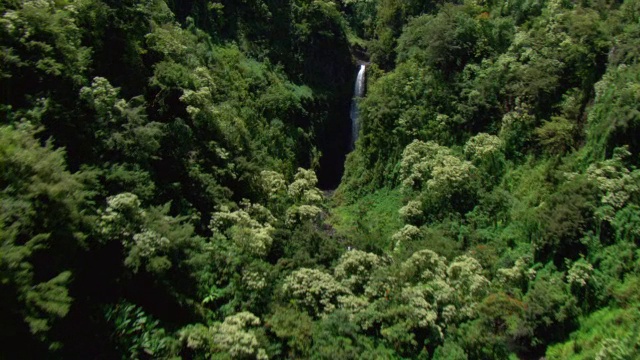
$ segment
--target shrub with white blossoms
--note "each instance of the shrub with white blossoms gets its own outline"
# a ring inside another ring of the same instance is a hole
[[[403,280],[423,289],[423,295],[435,306],[442,311],[443,318],[440,320],[445,323],[449,323],[466,318],[472,317],[475,313],[476,306],[487,293],[490,283],[482,274],[482,267],[476,259],[465,255],[457,257],[448,266],[445,258],[430,250],[426,249],[415,253],[401,265],[400,272]]]
[[[135,194],[131,193],[123,193],[107,198],[107,207],[105,211],[100,214],[99,227],[102,234],[109,236],[115,236],[122,237],[125,241],[129,241],[130,237],[139,231],[142,225],[144,216],[144,212],[141,207],[141,202]]]
[[[399,209],[399,213],[401,218],[405,223],[414,224],[414,225],[419,224],[422,220],[424,216],[422,206],[422,202],[418,200],[410,200],[406,205]]]
[[[273,241],[272,234],[275,229],[270,223],[276,221],[267,208],[257,204],[251,204],[247,201],[242,201],[243,208],[235,211],[230,211],[228,207],[221,207],[220,211],[213,214],[210,227],[214,233],[222,233],[240,249],[245,252],[258,257],[265,256],[269,250]]]
[[[324,199],[321,191],[315,187],[318,181],[314,171],[301,168],[298,168],[298,170],[294,177],[294,181],[289,185],[287,191],[289,195],[296,203],[311,204],[315,204],[317,205],[322,203]]]
[[[334,269],[334,276],[315,269],[300,269],[295,271],[284,280],[282,291],[284,299],[294,306],[306,311],[312,316],[321,317],[340,309],[348,313],[350,319],[364,329],[379,328],[380,333],[388,341],[404,345],[413,344],[413,334],[426,331],[436,338],[442,338],[446,327],[476,316],[476,307],[487,294],[489,282],[482,274],[483,270],[479,262],[470,256],[459,256],[449,263],[444,257],[431,250],[426,249],[417,252],[400,264],[394,265],[377,255],[358,250],[348,251],[342,256]]]
[[[632,197],[636,197],[640,196],[640,170],[629,170],[625,165],[625,161],[631,154],[625,146],[614,150],[612,158],[590,165],[586,172],[589,180],[593,182],[600,189],[602,207],[595,212],[602,220],[613,221],[616,211],[624,207]]]
[[[409,281],[417,281],[426,282],[434,280],[441,280],[446,278],[447,270],[446,259],[433,251],[428,249],[424,249],[416,252],[401,265],[401,271],[403,278]]]
[[[248,328],[260,325],[260,319],[251,313],[245,311],[233,315],[226,318],[221,324],[217,324],[212,327],[213,339],[214,346],[228,353],[232,359],[239,359],[254,358],[260,360],[264,360],[268,359],[265,349],[261,348],[256,336],[254,332]]]
[[[286,212],[286,224],[290,226],[297,224],[303,223],[308,221],[315,222],[319,221],[323,212],[323,211],[320,207],[313,205],[306,205],[295,205],[290,207]]]
[[[454,193],[467,189],[472,182],[472,176],[476,169],[469,161],[464,160],[452,155],[444,155],[436,160],[433,166],[431,174],[431,178],[427,180],[427,190],[430,194],[434,194],[442,198],[448,198],[452,197]]]
[[[270,200],[275,200],[283,197],[287,190],[286,180],[282,174],[274,171],[264,170],[260,174],[264,191],[266,192]]]
[[[393,234],[391,238],[394,244],[393,252],[398,252],[402,249],[403,243],[411,241],[416,239],[422,234],[419,228],[413,225],[405,225],[405,226]]]
[[[594,270],[593,266],[584,259],[580,259],[572,264],[567,273],[566,281],[570,286],[575,287],[582,288],[586,286],[588,281],[591,277]]]
[[[487,295],[490,283],[488,279],[482,275],[482,267],[476,259],[466,255],[463,255],[456,258],[451,262],[447,271],[447,282],[454,290],[452,304],[457,307],[457,319],[461,320],[475,316],[477,304]]]
[[[371,277],[373,272],[382,265],[383,261],[377,255],[358,250],[352,250],[344,253],[339,260],[338,263],[334,269],[334,277],[354,293],[360,293],[364,291],[364,287]]]
[[[134,272],[138,271],[141,266],[145,265],[147,270],[153,272],[161,272],[171,268],[171,263],[165,255],[171,246],[171,242],[168,238],[157,232],[147,228],[150,216],[141,208],[141,202],[135,194],[129,193],[122,193],[108,198],[106,210],[102,212],[98,221],[100,230],[106,239],[116,240],[122,243],[127,253],[124,264]]]
[[[512,289],[525,289],[527,284],[535,278],[536,274],[536,270],[531,267],[532,259],[529,257],[522,257],[517,259],[512,267],[508,268],[502,268],[498,269],[496,278],[500,287]]]
[[[139,252],[140,256],[147,257],[154,255],[154,254],[163,250],[170,244],[169,239],[166,238],[155,232],[150,230],[146,230],[133,236],[133,242],[132,246],[139,248]]]
[[[134,235],[132,242],[126,242],[125,246],[128,250],[128,254],[125,259],[124,264],[135,272],[137,272],[140,266],[146,263],[147,270],[153,272],[162,272],[168,270],[172,265],[168,258],[164,255],[170,246],[170,240],[154,231],[147,230]]]
[[[179,331],[180,340],[188,348],[198,353],[206,355],[207,358],[215,357],[215,354],[225,353],[230,359],[252,359],[267,360],[268,357],[264,348],[262,348],[256,336],[255,332],[252,328],[260,325],[260,319],[250,312],[242,312],[226,317],[222,323],[218,323],[210,327],[199,324],[189,325]]]
[[[255,271],[245,270],[242,275],[242,282],[247,289],[254,291],[259,291],[265,289],[267,286],[267,281],[266,276],[262,273]]]
[[[286,210],[286,225],[292,226],[309,221],[314,222],[320,222],[323,211],[321,207],[324,200],[322,193],[317,187],[317,178],[314,171],[300,168],[294,177],[294,181],[288,186],[287,193],[295,203]]]
[[[400,164],[400,177],[402,181],[402,185],[406,188],[417,190],[421,190],[431,176],[433,169],[436,164],[438,159],[452,154],[451,150],[432,141],[426,142],[415,140],[405,148],[403,152]]]
[[[406,190],[411,190],[420,192],[437,203],[448,204],[455,198],[462,198],[473,192],[476,167],[469,161],[460,158],[450,149],[431,141],[425,142],[415,140],[404,149],[400,165],[400,176],[402,187]]]
[[[465,156],[473,161],[481,161],[492,158],[501,153],[503,144],[501,139],[497,136],[484,133],[479,133],[468,140],[464,147],[464,152]]]
[[[442,338],[442,329],[438,324],[438,309],[432,302],[427,299],[428,295],[425,294],[425,288],[417,286],[412,287],[406,287],[402,289],[398,296],[399,307],[391,314],[394,318],[387,326],[383,326],[381,330],[381,335],[391,341],[400,340],[404,337],[403,334],[412,333],[419,329],[428,329]]]
[[[340,296],[350,294],[348,289],[330,275],[319,270],[313,269],[303,268],[295,271],[285,279],[282,289],[284,295],[295,304],[299,306],[313,316],[320,316],[335,310]]]

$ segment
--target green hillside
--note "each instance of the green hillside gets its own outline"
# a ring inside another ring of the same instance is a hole
[[[507,1],[314,0],[4,0],[0,6],[0,359],[413,359],[632,360],[640,358],[640,1],[511,0]],[[365,64],[366,96],[356,99],[359,132],[352,151],[350,110],[358,68]]]

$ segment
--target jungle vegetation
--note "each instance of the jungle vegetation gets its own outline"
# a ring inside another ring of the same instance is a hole
[[[533,359],[639,359],[640,349],[640,0],[3,0],[0,7],[0,359],[68,359],[432,359],[436,360]],[[358,101],[360,132],[354,151],[349,153],[349,108],[358,62],[366,62],[367,95]]]

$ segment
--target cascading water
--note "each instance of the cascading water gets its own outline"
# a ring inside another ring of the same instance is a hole
[[[355,143],[358,137],[359,131],[359,123],[358,119],[359,115],[358,108],[357,99],[362,97],[364,95],[365,87],[365,71],[366,67],[363,63],[360,67],[355,84],[354,89],[354,94],[351,105],[350,113],[352,133],[351,136],[351,150],[355,149]]]

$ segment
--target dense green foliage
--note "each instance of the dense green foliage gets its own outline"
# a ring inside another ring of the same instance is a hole
[[[638,329],[634,322],[637,301],[638,251],[637,222],[639,150],[635,134],[638,130],[638,1],[585,3],[537,2],[444,4],[413,17],[405,17],[401,30],[386,50],[379,46],[387,41],[381,33],[374,40],[367,97],[360,103],[362,130],[355,152],[348,156],[345,176],[336,196],[346,205],[340,209],[352,209],[383,188],[396,188],[403,193],[403,202],[397,210],[405,226],[397,224],[392,257],[402,259],[427,247],[449,258],[465,255],[477,259],[491,285],[467,319],[457,319],[438,336],[423,340],[434,358],[485,359],[545,357],[552,359],[631,359],[640,356]],[[394,59],[392,66],[376,59]],[[379,73],[376,64],[388,71]],[[617,333],[610,329],[616,320]]]
[[[375,359],[637,359],[640,353],[640,143],[640,1],[468,1],[446,2],[386,0],[122,0],[10,0],[0,3],[0,358]],[[348,144],[348,111],[357,62],[367,61],[367,96],[359,101],[360,133],[355,150],[348,155],[341,184],[329,200],[322,190],[339,174]]]

